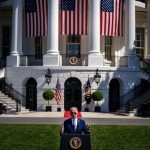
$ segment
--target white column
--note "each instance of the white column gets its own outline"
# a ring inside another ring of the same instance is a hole
[[[46,66],[59,66],[59,58],[60,60],[59,51],[59,22],[58,24],[59,16],[59,0],[49,0],[48,3],[48,29],[47,46],[47,51],[45,56],[44,54],[43,61],[43,65]]]
[[[150,0],[148,0],[147,3],[147,31],[148,29],[147,37],[148,35],[147,40],[147,55],[146,56],[149,60],[150,58]]]
[[[17,55],[21,53],[22,53],[22,8],[23,10],[22,5],[22,0],[13,0],[13,7],[12,22],[12,42],[11,55]]]
[[[137,59],[135,48],[135,0],[125,0],[125,45],[126,53],[128,53],[128,67],[131,68],[138,68],[139,64],[138,57]]]
[[[100,0],[89,0],[89,8],[90,6],[89,15],[89,47],[88,62],[88,66],[103,66],[103,57],[100,51]]]
[[[10,56],[8,56],[7,61],[7,66],[18,66],[19,64],[19,54],[22,55],[22,8],[23,10],[22,5],[22,0],[13,0],[13,4],[12,17],[12,38],[11,49]]]

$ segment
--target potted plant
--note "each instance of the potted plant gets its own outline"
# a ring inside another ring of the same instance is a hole
[[[51,106],[49,106],[49,101],[53,99],[54,97],[54,92],[50,90],[47,90],[43,92],[43,98],[48,101],[48,106],[46,106],[46,111],[51,111],[51,109],[52,111]]]
[[[94,91],[91,96],[93,97],[91,98],[95,101],[97,101],[97,106],[95,106],[95,110],[94,111],[96,112],[100,112],[101,110],[99,105],[98,107],[98,101],[101,101],[103,98],[103,93],[101,91],[97,90],[98,91]]]

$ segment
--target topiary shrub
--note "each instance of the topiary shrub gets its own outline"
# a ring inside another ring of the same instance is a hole
[[[54,97],[54,92],[50,90],[46,90],[48,91],[44,91],[43,94],[43,98],[48,101],[48,106],[49,104],[49,100],[52,100]]]
[[[103,93],[102,92],[97,90],[98,91],[94,91],[92,94],[92,99],[95,101],[99,101],[103,99]]]
[[[101,91],[97,90],[98,91],[94,91],[91,96],[94,101],[97,101],[97,106],[95,106],[95,112],[100,112],[101,110],[101,109],[98,105],[98,101],[102,100],[103,98],[103,93]]]

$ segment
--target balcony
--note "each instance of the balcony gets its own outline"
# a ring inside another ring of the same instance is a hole
[[[60,59],[62,66],[88,66],[88,54],[81,54],[81,55],[77,57],[73,56],[68,57],[66,54],[61,54],[61,61]],[[115,56],[111,55],[109,59],[110,60],[104,59],[103,65],[109,67],[127,67],[128,65],[128,57],[126,56]],[[20,66],[43,66],[43,59],[41,58],[42,59],[38,59],[34,56],[36,55],[27,55],[23,56],[20,56]]]
[[[88,54],[83,54],[79,56],[81,57],[73,57],[75,56],[69,57],[65,54],[61,54],[61,59],[60,59],[62,66],[88,66]],[[108,58],[110,59],[104,59],[103,64],[104,67],[128,67],[128,57],[126,56],[114,56],[112,55]],[[20,66],[43,66],[43,58],[39,59],[34,55],[23,55],[21,56],[20,57]],[[5,68],[6,66],[6,58],[1,57],[0,60],[0,69]]]

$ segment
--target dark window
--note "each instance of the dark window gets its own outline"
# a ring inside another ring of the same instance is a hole
[[[105,39],[105,59],[110,60],[111,60],[111,56],[112,42],[112,37],[110,36],[106,36]]]
[[[2,29],[2,56],[5,57],[9,55],[9,53],[11,46],[11,34],[10,27],[8,26],[3,26]]]
[[[66,52],[67,57],[75,57],[80,58],[80,36],[68,36],[67,43],[67,54]]]
[[[35,59],[42,59],[42,37],[36,37],[35,40]]]
[[[144,28],[142,27],[137,27],[136,30],[136,34],[135,47],[137,56],[141,57],[139,58],[144,58],[144,51],[145,47],[144,46],[145,40],[144,36],[145,32],[144,34]]]

